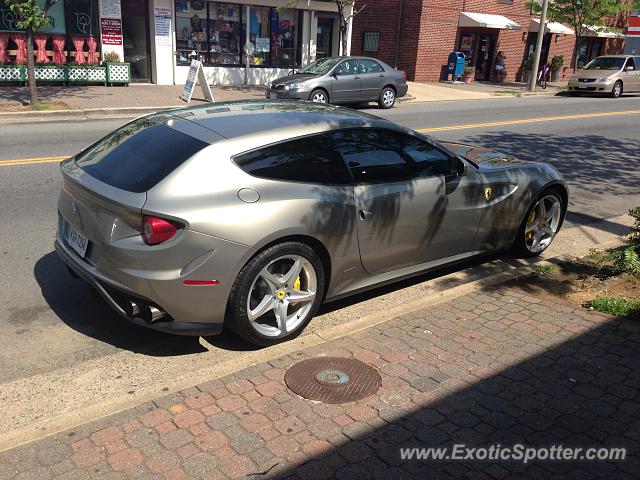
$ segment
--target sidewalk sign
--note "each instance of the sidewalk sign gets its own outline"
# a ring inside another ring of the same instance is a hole
[[[215,102],[209,85],[205,76],[202,63],[197,60],[192,60],[190,66],[188,76],[182,93],[179,98],[187,103],[189,103],[192,97],[196,79],[202,88],[205,99],[211,102]]]

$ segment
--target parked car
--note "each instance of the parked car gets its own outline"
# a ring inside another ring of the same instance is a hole
[[[640,56],[622,55],[608,55],[598,57],[590,62],[581,70],[573,75],[568,83],[569,93],[576,95],[584,92],[595,93],[606,93],[616,98],[625,93],[640,92]]]
[[[172,110],[136,119],[61,164],[63,183],[58,205],[57,252],[73,273],[90,283],[118,313],[131,322],[165,332],[196,335],[216,334],[229,327],[254,344],[268,345],[295,337],[310,321],[320,304],[466,259],[477,254],[510,248],[525,256],[538,255],[547,248],[561,228],[568,202],[567,188],[556,168],[544,163],[524,163],[501,153],[466,145],[439,142],[423,134],[359,111],[307,102],[244,101]]]
[[[405,72],[401,70],[396,70],[380,60],[364,57],[331,57],[318,60],[287,76],[276,79],[267,87],[266,96],[271,99],[285,99],[308,100],[319,103],[346,104],[353,104],[377,101],[380,108],[387,109],[393,107],[397,98],[405,96],[408,89]]]

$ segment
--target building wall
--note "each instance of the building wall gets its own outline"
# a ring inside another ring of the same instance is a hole
[[[493,57],[501,50],[506,57],[507,74],[505,81],[522,80],[522,69],[531,18],[539,18],[531,15],[525,0],[514,0],[510,4],[505,0],[368,0],[366,8],[354,18],[352,54],[377,57],[393,66],[395,62],[396,28],[401,21],[400,46],[397,67],[406,71],[409,79],[416,81],[437,81],[446,78],[446,65],[448,54],[458,47],[461,32],[458,24],[461,11],[502,15],[521,25],[521,30],[508,30],[486,29],[497,34],[496,44]],[[549,62],[554,55],[564,55],[564,67],[561,71],[561,78],[567,80],[573,72],[575,35],[552,34],[548,57]],[[379,53],[363,52],[363,34],[368,31],[381,33]],[[607,39],[602,53],[618,53],[622,51],[621,39]],[[400,1],[404,3],[401,19],[398,14]],[[490,80],[496,79],[493,72]]]

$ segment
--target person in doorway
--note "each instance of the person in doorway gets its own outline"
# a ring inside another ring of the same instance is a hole
[[[501,50],[496,56],[494,70],[495,68],[496,76],[498,81],[503,81],[506,73],[506,58]]]

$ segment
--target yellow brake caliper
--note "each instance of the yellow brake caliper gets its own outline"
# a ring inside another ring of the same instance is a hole
[[[527,220],[527,226],[528,226],[532,225],[536,218],[536,214],[535,210],[533,211],[532,211]],[[526,234],[525,238],[528,240],[533,237],[533,231],[531,231]]]
[[[295,281],[293,285],[293,289],[298,292],[300,291],[300,287],[301,283],[300,276],[298,276]]]

